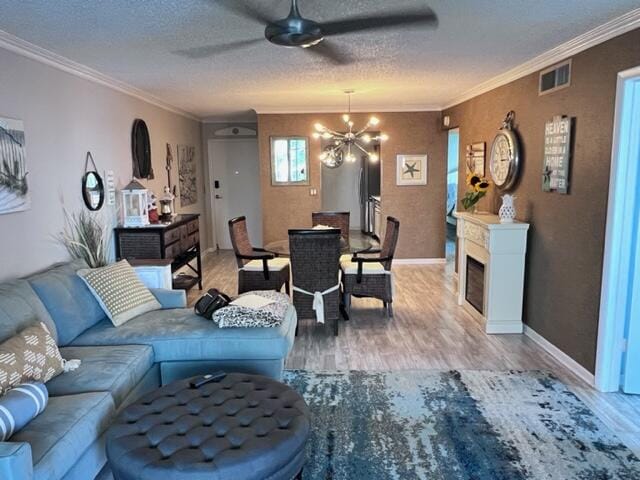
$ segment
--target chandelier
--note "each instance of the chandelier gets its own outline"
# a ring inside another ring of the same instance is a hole
[[[366,131],[370,128],[379,125],[379,119],[374,116],[370,117],[366,125],[359,130],[354,130],[354,122],[350,119],[351,109],[351,95],[355,92],[352,90],[348,90],[344,92],[348,97],[348,112],[341,117],[344,122],[347,130],[345,134],[330,129],[320,123],[315,124],[315,131],[312,136],[316,139],[323,139],[330,142],[323,150],[318,157],[324,165],[330,168],[336,168],[344,163],[342,162],[353,163],[357,160],[355,152],[360,151],[366,155],[371,163],[379,161],[379,155],[373,151],[368,150],[367,146],[374,142],[378,142],[387,140],[388,136],[384,134],[380,134],[373,136]]]

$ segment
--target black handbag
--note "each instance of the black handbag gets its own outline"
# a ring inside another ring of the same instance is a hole
[[[228,305],[231,301],[230,297],[216,289],[211,289],[197,301],[194,307],[194,312],[198,315],[211,320],[215,311]]]

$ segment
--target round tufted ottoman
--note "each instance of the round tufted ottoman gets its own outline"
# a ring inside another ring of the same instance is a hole
[[[310,430],[308,407],[300,395],[284,384],[263,376],[231,373],[220,380],[195,387],[190,383],[203,377],[196,377],[169,384],[147,395],[124,410],[107,432],[107,456],[115,480],[168,480],[172,479],[243,480],[290,480],[300,476],[305,459],[305,446]]]

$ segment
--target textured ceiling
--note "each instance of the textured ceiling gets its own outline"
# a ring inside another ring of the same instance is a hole
[[[231,52],[204,59],[190,59],[173,52],[195,47],[259,37],[264,33],[261,26],[223,10],[214,0],[97,1],[79,0],[0,0],[0,29],[150,93],[170,104],[201,117],[222,116],[250,110],[323,110],[344,107],[343,89],[355,89],[354,108],[381,109],[409,109],[439,107],[467,90],[539,54],[637,7],[638,0],[397,0],[299,0],[303,16],[317,20],[337,19],[344,15],[382,12],[397,7],[430,6],[440,18],[437,30],[411,28],[338,36],[333,41],[359,60],[350,66],[334,66],[302,50],[277,47],[265,41],[244,50]],[[268,6],[269,10],[287,16],[289,0],[245,0]]]

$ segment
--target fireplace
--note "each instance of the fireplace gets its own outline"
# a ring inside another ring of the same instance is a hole
[[[458,247],[458,303],[474,318],[484,324],[486,333],[497,334],[523,333],[522,312],[522,305],[524,286],[524,272],[528,224],[520,222],[502,224],[496,215],[480,215],[456,211]]]
[[[466,262],[466,281],[465,298],[480,314],[484,315],[484,299],[485,265],[471,256],[467,255]]]

